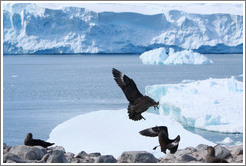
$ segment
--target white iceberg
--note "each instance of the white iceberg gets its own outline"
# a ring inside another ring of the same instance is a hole
[[[209,64],[213,63],[213,61],[208,59],[208,58],[201,54],[193,51],[191,50],[185,50],[177,52],[173,52],[175,51],[171,48],[169,48],[169,54],[164,47],[160,47],[162,48],[155,49],[142,53],[139,58],[140,58],[143,64],[175,64]]]
[[[157,137],[146,137],[139,134],[140,131],[146,128],[157,126],[168,126],[169,136],[172,140],[179,134],[181,138],[179,146],[182,149],[190,146],[195,147],[200,144],[215,145],[215,144],[198,135],[196,135],[184,129],[182,125],[174,120],[172,117],[164,116],[146,112],[142,114],[147,120],[137,121],[128,120],[127,110],[123,109],[121,110],[102,110],[88,113],[77,116],[59,125],[52,130],[50,134],[50,138],[46,141],[54,142],[58,145],[63,146],[68,152],[72,152],[76,154],[83,150],[88,153],[99,152],[103,155],[107,155],[110,154],[117,158],[125,151],[147,151],[158,157],[163,157],[164,155],[159,148],[153,151],[153,147],[159,144]]]
[[[212,131],[234,133],[243,133],[243,83],[239,81],[233,77],[226,79],[210,79],[199,81],[185,81],[179,84],[166,84],[160,85],[146,86],[145,90],[147,95],[151,96],[153,98],[157,101],[160,101],[160,107],[159,112],[154,111],[152,108],[147,111],[157,113],[163,115],[169,115],[173,116],[176,120],[185,125]]]

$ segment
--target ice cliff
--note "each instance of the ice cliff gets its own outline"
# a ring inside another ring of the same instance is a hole
[[[159,111],[156,111],[151,108],[147,112],[152,112],[158,114],[167,116],[171,116],[183,125],[202,129],[207,130],[219,132],[234,133],[243,133],[243,90],[243,83],[232,77],[233,78],[217,79],[213,79],[211,78],[206,80],[190,81],[188,80],[178,84],[170,84],[156,85],[146,86],[145,90],[147,95],[151,97],[160,102],[160,107]]]
[[[164,13],[153,15],[146,15],[135,13],[126,12],[122,13],[106,12],[96,13],[83,8],[67,7],[57,10],[38,7],[34,4],[25,4],[21,3],[15,4],[10,3],[3,6],[3,54],[20,54],[75,53],[141,53],[148,50],[160,47],[173,48],[176,50],[191,49],[204,53],[242,53],[243,47],[243,16],[224,14],[212,14],[208,15],[198,14],[192,14],[174,10]]]

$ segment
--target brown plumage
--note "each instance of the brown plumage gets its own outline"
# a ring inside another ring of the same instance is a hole
[[[114,78],[119,87],[121,88],[124,93],[126,97],[129,102],[128,109],[129,118],[136,121],[138,120],[145,119],[141,114],[142,113],[146,111],[149,107],[154,106],[155,109],[159,104],[159,102],[155,102],[153,99],[148,96],[143,96],[139,91],[134,81],[130,78],[122,73],[116,69],[113,68],[112,71]]]
[[[208,146],[207,149],[207,153],[205,161],[207,163],[228,163],[226,160],[217,158],[216,156],[215,158],[215,150],[212,146]]]
[[[33,137],[32,133],[28,133],[26,137],[25,136],[24,145],[31,146],[41,146],[45,148],[47,148],[49,146],[54,145],[54,143],[45,142],[45,141],[38,139],[33,139]]]
[[[159,142],[160,145],[157,146],[152,149],[154,150],[159,146],[161,147],[161,151],[166,154],[166,152],[167,148],[170,152],[172,154],[176,152],[178,148],[180,140],[180,136],[179,135],[174,139],[173,140],[169,139],[168,134],[168,130],[166,126],[158,126],[150,128],[141,131],[139,132],[140,134],[145,136],[154,137],[158,136]]]

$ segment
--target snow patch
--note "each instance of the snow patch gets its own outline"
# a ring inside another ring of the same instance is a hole
[[[146,137],[139,134],[142,129],[158,126],[168,126],[169,138],[173,139],[179,134],[181,138],[179,148],[182,149],[190,146],[195,147],[200,144],[215,145],[211,142],[198,135],[196,135],[184,129],[182,125],[175,121],[172,117],[166,116],[162,116],[146,112],[142,115],[147,119],[138,122],[129,120],[126,108],[121,110],[102,110],[88,113],[77,116],[59,125],[52,130],[50,134],[50,138],[46,141],[55,142],[57,146],[62,145],[68,152],[72,152],[76,154],[83,150],[88,153],[99,152],[103,155],[107,155],[110,154],[117,158],[125,151],[147,151],[159,158],[165,156],[159,149],[153,150],[153,147],[159,144],[157,137]]]

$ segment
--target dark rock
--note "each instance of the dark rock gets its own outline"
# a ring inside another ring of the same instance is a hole
[[[65,156],[63,151],[58,150],[54,150],[50,155],[47,160],[47,163],[68,163],[68,161]]]
[[[98,157],[97,157],[95,161],[97,163],[115,163],[118,161],[111,155],[103,155]]]
[[[9,151],[12,147],[11,146],[7,146],[6,143],[3,143],[3,154],[8,153],[6,152],[10,152]]]
[[[229,150],[224,147],[220,146],[221,145],[217,145],[214,147],[215,151],[215,156],[220,159],[226,159],[232,156],[232,155]]]
[[[157,163],[157,159],[154,156],[154,155],[145,151],[126,151],[128,152],[124,152],[118,159],[118,162],[121,163]]]
[[[84,151],[82,151],[74,157],[84,159],[89,159],[89,155]]]
[[[43,156],[44,156],[46,152],[45,148],[44,148],[40,146],[28,146],[22,145],[18,145],[13,147],[8,151],[11,153],[15,154],[21,158],[28,160],[41,160]]]
[[[185,155],[182,155],[181,159],[182,157],[182,161],[187,162],[193,161],[197,161],[197,159],[187,154],[183,154]]]
[[[12,153],[7,153],[3,155],[3,163],[30,163],[30,161],[23,159],[16,155]]]

